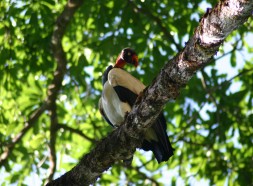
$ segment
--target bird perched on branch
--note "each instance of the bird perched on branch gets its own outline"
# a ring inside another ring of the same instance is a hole
[[[124,70],[122,69],[126,64],[130,64],[136,67],[138,66],[138,59],[137,54],[133,50],[129,48],[124,48],[121,52],[117,58],[116,62],[114,66],[110,65],[105,71],[102,77],[103,89],[102,95],[99,101],[99,109],[103,117],[111,126],[116,127],[122,124],[124,120],[126,113],[130,112],[139,94],[144,90],[145,86],[144,84]],[[158,163],[168,160],[173,154],[173,149],[168,138],[166,131],[166,121],[162,112],[158,117],[155,122],[146,132],[144,136],[144,140],[141,148],[146,151],[152,150]]]

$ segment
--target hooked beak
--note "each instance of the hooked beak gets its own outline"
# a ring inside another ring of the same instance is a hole
[[[138,66],[138,56],[137,55],[133,55],[132,58],[133,65],[136,67]]]

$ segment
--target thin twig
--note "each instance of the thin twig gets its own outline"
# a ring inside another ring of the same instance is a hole
[[[148,176],[148,175],[144,173],[140,170],[143,166],[139,167],[140,166],[128,166],[127,169],[131,171],[134,170],[138,173],[138,175],[142,177],[142,180],[149,180],[151,183],[151,185],[158,186],[161,184],[155,179],[151,177],[153,176]],[[119,165],[123,167],[126,165],[122,162],[119,162]],[[151,159],[149,162],[148,160],[148,163],[152,161]]]
[[[71,132],[72,133],[78,134],[79,135],[85,139],[91,141],[93,143],[94,143],[98,142],[94,139],[90,137],[89,137],[80,130],[79,129],[75,129],[64,124],[59,124],[57,125],[58,129],[63,129]]]

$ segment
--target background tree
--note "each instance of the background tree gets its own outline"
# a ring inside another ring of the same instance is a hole
[[[72,168],[83,154],[88,152],[95,146],[97,141],[108,134],[111,129],[102,119],[97,108],[97,102],[102,88],[100,74],[110,62],[114,62],[119,51],[126,46],[132,46],[139,55],[141,68],[132,73],[141,79],[145,84],[149,84],[167,60],[173,56],[183,47],[204,13],[206,7],[214,6],[217,2],[201,1],[183,1],[163,2],[143,1],[139,2],[127,1],[91,1],[78,4],[67,9],[64,2],[49,1],[36,2],[8,1],[1,2],[0,40],[3,44],[1,48],[1,90],[0,96],[1,171],[6,185],[13,183],[26,184],[30,181],[52,179],[55,172],[62,173]],[[178,183],[183,182],[191,184],[197,179],[206,179],[209,183],[246,185],[252,183],[253,163],[252,95],[252,54],[251,34],[252,23],[250,19],[243,27],[229,36],[222,50],[218,51],[217,60],[223,60],[221,70],[218,64],[206,67],[192,79],[175,102],[167,104],[165,113],[168,121],[168,130],[176,150],[174,157],[166,164],[157,165],[150,153],[136,151],[132,168],[124,168],[120,162],[113,166],[98,182],[102,184],[111,183],[136,183],[141,184]]]

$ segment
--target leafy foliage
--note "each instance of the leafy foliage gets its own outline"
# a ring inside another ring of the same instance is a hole
[[[68,61],[66,74],[57,98],[57,110],[59,126],[56,131],[57,173],[55,177],[71,169],[82,155],[89,152],[93,148],[97,141],[106,136],[112,129],[104,121],[98,111],[97,104],[102,89],[101,80],[101,74],[109,63],[113,63],[121,49],[127,46],[134,48],[140,59],[140,67],[135,71],[129,68],[133,75],[139,78],[147,85],[152,81],[165,62],[183,48],[187,40],[192,34],[206,8],[215,5],[216,1],[187,0],[181,1],[114,1],[110,0],[98,1],[92,0],[84,3],[75,14],[63,38],[62,43]],[[252,30],[252,20],[228,37],[227,42],[217,55],[217,62],[206,67],[194,77],[181,93],[180,97],[174,103],[168,103],[164,111],[168,122],[168,132],[176,152],[169,162],[158,165],[150,153],[136,151],[132,168],[125,168],[120,161],[104,174],[98,181],[101,185],[112,183],[141,185],[146,184],[179,184],[179,179],[190,186],[193,180],[205,179],[209,184],[224,185],[248,185],[253,184],[253,129],[252,125],[253,117],[253,61]],[[51,39],[56,19],[63,10],[66,2],[50,0],[34,1],[9,1],[5,0],[0,3],[1,10],[0,15],[0,72],[0,138],[1,144],[0,151],[2,155],[8,146],[22,130],[34,111],[41,107],[47,96],[47,90],[53,78],[56,62],[52,54],[51,45]],[[21,141],[18,141],[8,159],[0,169],[4,176],[3,184],[31,185],[31,178],[36,174],[38,184],[43,184],[48,176],[47,172],[50,166],[48,147],[50,143],[50,113],[46,110],[38,119],[31,129],[26,132]]]

